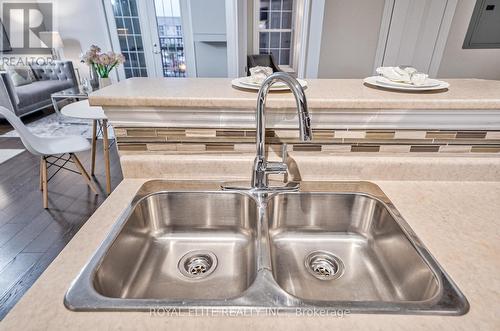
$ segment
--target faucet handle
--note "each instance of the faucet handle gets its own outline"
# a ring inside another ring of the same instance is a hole
[[[282,153],[282,161],[285,165],[287,162],[288,155],[287,148],[287,143],[283,143],[282,146],[281,155]]]
[[[277,175],[278,174],[283,174],[287,175],[288,171],[288,167],[287,162],[286,164],[288,154],[287,153],[287,145],[283,143],[282,148],[282,162],[268,162],[270,161],[265,162],[264,167],[264,172],[266,175],[273,174]]]
[[[283,174],[287,172],[288,168],[286,164],[287,163],[277,162],[268,162],[267,161],[265,170],[266,174]]]

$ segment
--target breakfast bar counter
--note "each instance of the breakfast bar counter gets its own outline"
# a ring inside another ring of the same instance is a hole
[[[500,81],[473,79],[448,79],[451,87],[447,90],[418,93],[410,93],[390,91],[365,85],[361,79],[308,79],[306,91],[309,107],[315,110],[326,109],[468,109],[473,110],[500,109]],[[254,109],[256,104],[256,92],[238,89],[232,87],[230,78],[178,78],[172,79],[132,78],[90,94],[90,104],[96,106],[102,106],[106,108],[127,107],[131,109],[143,107],[196,108],[235,109]],[[270,109],[277,108],[295,108],[295,101],[291,93],[276,92],[269,96],[267,105]]]

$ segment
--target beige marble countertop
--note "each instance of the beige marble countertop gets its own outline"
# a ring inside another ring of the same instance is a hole
[[[500,249],[500,182],[436,182],[414,181],[376,181],[438,261],[450,275],[469,300],[471,308],[468,314],[459,317],[429,316],[368,315],[358,314],[348,315],[343,318],[333,317],[298,317],[293,315],[268,317],[207,317],[151,316],[146,312],[71,312],[63,306],[63,298],[72,281],[94,252],[145,179],[125,179],[89,220],[10,313],[0,324],[1,330],[181,330],[263,330],[267,329],[280,330],[457,330],[500,330],[500,277],[500,260],[498,256]]]
[[[500,109],[500,81],[492,80],[466,79],[446,79],[450,84],[449,90],[420,93],[412,93],[391,91],[364,86],[362,79],[310,79],[306,91],[309,107],[313,109],[424,109],[466,109],[471,110]],[[231,86],[231,78],[176,78],[172,79],[152,78],[132,78],[118,83],[95,92],[90,95],[90,103],[95,106],[116,107],[163,107],[182,108],[253,109],[256,105],[256,91],[249,91],[237,90]],[[291,108],[296,106],[292,94],[286,93],[272,93],[268,98],[267,108]]]

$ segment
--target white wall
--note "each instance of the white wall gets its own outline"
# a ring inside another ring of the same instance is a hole
[[[384,0],[326,0],[319,67],[319,78],[362,78],[372,73],[383,10]],[[97,44],[105,50],[110,50],[111,46],[106,28],[106,22],[101,0],[54,0],[55,8],[55,30],[59,31],[65,43],[64,56],[73,61],[82,74],[87,74],[88,70],[87,66],[79,63],[79,54],[93,44]],[[459,0],[437,77],[450,78],[460,77],[465,78],[477,78],[500,79],[500,49],[462,49],[463,43],[475,2],[474,0]],[[252,0],[248,0],[249,6],[248,28],[253,26]],[[248,52],[252,54],[252,32],[248,36]]]
[[[318,74],[319,78],[363,78],[372,74],[385,0],[327,0],[325,4],[325,14],[323,22],[323,27],[320,58]]]
[[[254,54],[254,39],[253,41],[254,35],[253,31],[254,27],[254,1],[257,1],[255,0],[248,0],[247,3],[247,54],[249,55]]]
[[[438,73],[438,77],[447,78],[471,78],[500,79],[500,49],[462,49],[463,44],[473,10],[476,1],[472,0],[460,0],[455,13],[447,42]]]
[[[79,68],[81,75],[88,75],[88,66],[80,63],[80,54],[88,49],[93,44],[99,45],[102,49],[107,51],[111,50],[111,44],[108,35],[105,14],[103,9],[101,0],[54,0],[54,7],[55,25],[54,30],[59,31],[64,43],[64,58],[73,61],[74,65]]]

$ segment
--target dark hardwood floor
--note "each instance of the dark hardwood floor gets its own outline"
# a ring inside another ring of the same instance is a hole
[[[95,180],[100,192],[99,196],[94,195],[79,175],[66,171],[60,171],[49,183],[49,210],[42,208],[42,197],[39,187],[39,158],[25,151],[0,165],[0,321],[19,300],[106,198],[105,189],[105,177],[101,139],[98,143],[96,173]],[[116,147],[112,147],[111,154],[112,187],[114,188],[123,180]],[[24,149],[19,138],[0,138],[0,149]],[[90,152],[77,154],[86,168],[90,169]],[[0,120],[0,135],[12,129],[8,124]],[[47,113],[31,115],[25,122],[34,121]]]

